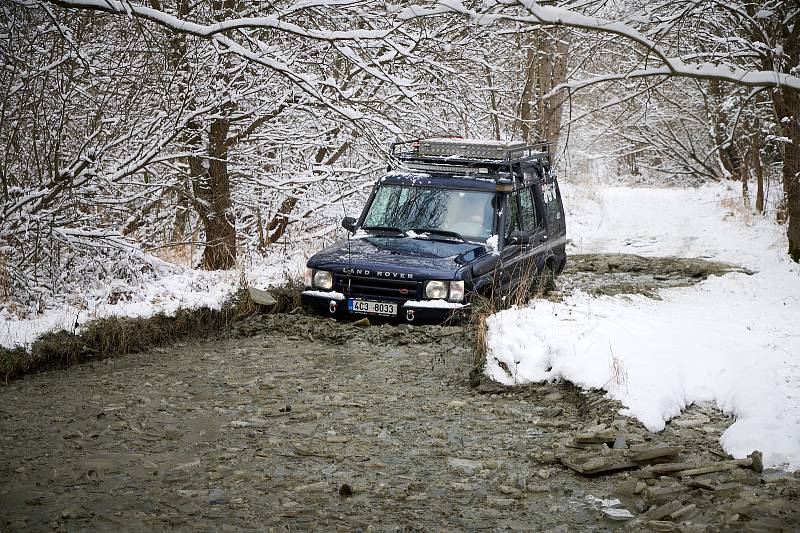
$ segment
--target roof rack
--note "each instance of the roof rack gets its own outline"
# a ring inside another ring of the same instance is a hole
[[[444,137],[394,142],[391,146],[391,157],[408,164],[412,163],[440,166],[444,172],[451,166],[471,167],[480,166],[505,166],[514,163],[536,160],[546,160],[549,164],[551,155],[549,149],[552,143],[545,141],[529,144],[518,141],[507,141],[468,139]]]

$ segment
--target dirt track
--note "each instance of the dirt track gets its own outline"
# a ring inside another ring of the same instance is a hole
[[[177,346],[35,375],[0,387],[0,530],[150,530],[225,531],[278,529],[293,530],[447,530],[506,529],[571,531],[621,529],[623,522],[611,519],[597,499],[611,499],[627,472],[587,479],[554,462],[550,450],[576,430],[599,422],[615,426],[630,444],[651,442],[683,446],[682,460],[719,460],[718,437],[730,421],[706,405],[691,408],[665,431],[654,435],[616,413],[618,407],[594,392],[584,393],[564,384],[547,384],[510,392],[468,387],[471,352],[461,328],[374,326],[366,329],[301,315],[273,315],[250,318],[219,339]],[[703,478],[715,487],[734,482],[726,492],[690,487],[673,495],[680,503],[697,507],[683,518],[683,530],[791,530],[798,527],[800,478],[778,472],[758,474],[740,469]],[[636,514],[650,503],[637,496],[624,502]]]

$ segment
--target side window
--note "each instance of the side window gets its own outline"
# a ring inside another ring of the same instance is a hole
[[[533,190],[530,188],[521,191],[520,195],[521,215],[524,231],[528,232],[533,231],[537,228],[542,226],[541,219],[538,215],[535,205],[533,195]]]
[[[514,231],[519,229],[520,227],[519,223],[518,192],[514,192],[508,196],[507,204],[508,212],[506,216],[506,236],[510,235]]]
[[[555,181],[543,182],[541,184],[542,198],[547,216],[550,221],[561,220],[561,211]]]

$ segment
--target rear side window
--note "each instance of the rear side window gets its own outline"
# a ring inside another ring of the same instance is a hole
[[[555,181],[550,182],[542,182],[541,185],[542,199],[547,216],[549,220],[554,221],[561,219],[561,212],[558,199],[557,188]]]
[[[532,196],[533,190],[529,188],[520,191],[521,216],[524,230],[526,231],[531,231],[542,225],[541,220],[536,211],[533,195]]]
[[[508,236],[514,231],[520,229],[519,220],[519,209],[517,204],[518,200],[518,193],[516,192],[510,195],[509,195],[507,204],[508,212],[506,218],[506,235]]]

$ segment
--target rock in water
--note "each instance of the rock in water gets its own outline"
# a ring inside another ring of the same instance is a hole
[[[207,502],[212,505],[217,504],[222,504],[227,503],[228,499],[227,494],[222,489],[216,488],[210,491],[207,498]]]
[[[262,290],[252,287],[248,287],[249,294],[253,302],[259,305],[268,306],[272,306],[276,304],[277,300],[267,291]]]

